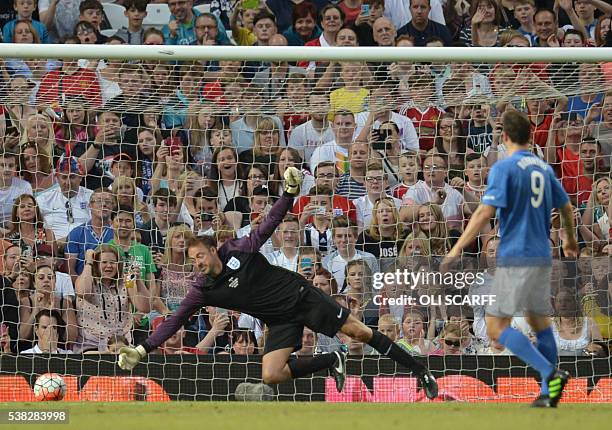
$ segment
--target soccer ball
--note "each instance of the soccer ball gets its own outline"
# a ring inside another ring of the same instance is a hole
[[[37,401],[59,401],[63,399],[66,393],[66,385],[61,376],[55,373],[45,373],[38,377],[34,385],[34,395]]]

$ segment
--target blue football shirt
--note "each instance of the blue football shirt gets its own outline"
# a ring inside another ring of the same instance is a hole
[[[482,203],[495,207],[499,224],[500,243],[497,252],[497,265],[502,266],[538,266],[551,264],[552,254],[550,243],[551,213],[553,209],[563,207],[569,200],[568,196],[549,165],[528,151],[517,151],[509,157],[494,164],[488,176],[488,187],[482,198]]]

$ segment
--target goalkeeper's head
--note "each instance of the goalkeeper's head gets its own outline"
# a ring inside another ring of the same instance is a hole
[[[215,238],[211,236],[198,236],[190,239],[187,243],[187,251],[188,257],[195,271],[215,278],[222,272],[223,264],[217,252],[217,242]]]

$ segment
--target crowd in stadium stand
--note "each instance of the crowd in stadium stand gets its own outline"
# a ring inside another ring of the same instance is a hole
[[[507,109],[526,111],[532,123],[532,151],[553,166],[574,203],[581,250],[577,263],[562,261],[560,215],[552,216],[554,331],[561,355],[607,355],[612,329],[611,229],[612,63],[514,66],[502,64],[379,62],[260,62],[214,61],[188,62],[2,58],[0,66],[0,351],[18,353],[116,353],[121,346],[139,343],[176,309],[190,287],[202,282],[185,253],[185,244],[193,235],[214,235],[220,243],[254,231],[283,189],[283,173],[289,165],[301,168],[306,178],[292,211],[261,250],[271,263],[299,273],[362,319],[415,355],[511,354],[487,338],[483,305],[408,305],[392,299],[461,292],[465,296],[485,294],[493,278],[498,237],[495,223],[488,226],[468,251],[464,271],[484,274],[484,282],[460,290],[456,285],[405,284],[383,276],[399,271],[434,272],[469,220],[486,186],[488,168],[508,155],[501,137],[500,116]],[[290,46],[367,46],[586,47],[612,46],[611,5],[607,0],[291,0],[210,0],[115,0],[8,0],[0,3],[0,25],[3,43]],[[265,325],[248,315],[209,306],[198,313],[156,352],[164,354],[257,354],[265,341]],[[331,339],[305,328],[300,356],[332,351],[345,342],[352,354],[373,354],[371,348],[341,335]],[[547,96],[500,98],[526,83]],[[168,11],[168,22],[146,24],[158,8]],[[118,6],[124,11],[125,26],[112,28]],[[528,333],[524,318],[516,316],[512,324]]]

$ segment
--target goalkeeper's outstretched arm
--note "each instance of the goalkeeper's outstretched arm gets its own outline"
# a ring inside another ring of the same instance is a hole
[[[135,347],[125,347],[121,348],[118,360],[119,367],[125,370],[132,370],[139,362],[143,358],[151,351],[158,347],[180,329],[189,319],[193,314],[205,305],[203,296],[201,290],[195,286],[190,289],[188,293],[182,301],[178,309],[159,326],[152,335],[141,344]]]

